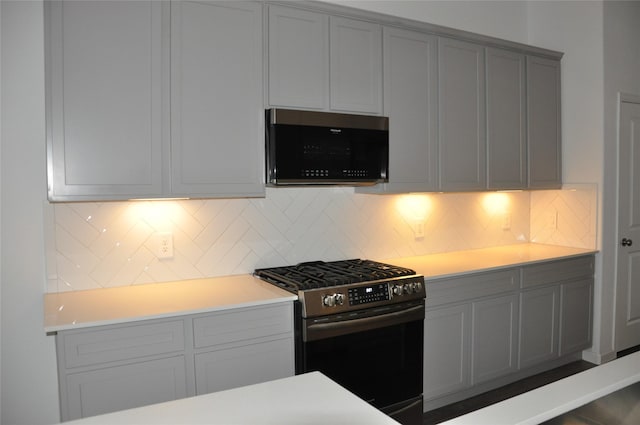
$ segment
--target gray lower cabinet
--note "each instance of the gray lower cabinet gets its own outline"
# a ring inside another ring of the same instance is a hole
[[[468,303],[426,310],[424,326],[425,339],[423,377],[423,395],[425,400],[433,399],[448,394],[468,388],[470,384],[470,356],[471,334],[471,307]]]
[[[474,395],[579,358],[581,351],[591,345],[594,261],[592,254],[569,259],[555,260],[533,265],[426,281],[427,298],[426,303],[424,345],[424,389],[425,410],[430,410]]]
[[[471,364],[472,376],[471,383],[476,384],[491,380],[513,372],[517,370],[518,307],[518,294],[509,294],[478,301],[472,303],[472,327]]]
[[[573,352],[590,347],[592,340],[592,319],[593,293],[593,278],[585,278],[570,282],[561,285],[561,305],[560,310],[561,322],[559,351],[560,355]]]
[[[62,419],[67,420],[91,416],[157,403],[183,398],[187,396],[185,356],[179,356],[145,361],[68,374],[65,381],[67,402]]]
[[[560,289],[555,285],[523,291],[520,297],[520,331],[519,368],[527,368],[554,359],[558,356],[559,334],[559,309]]]
[[[292,304],[288,302],[274,305],[227,310],[223,312],[179,317],[58,332],[56,337],[61,409],[61,419],[65,421],[135,407],[292,376],[294,372],[294,358]]]

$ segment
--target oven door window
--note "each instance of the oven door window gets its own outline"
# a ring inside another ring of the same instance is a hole
[[[303,343],[303,370],[298,372],[320,371],[374,406],[381,408],[422,394],[423,344],[423,320],[416,320],[410,322]]]

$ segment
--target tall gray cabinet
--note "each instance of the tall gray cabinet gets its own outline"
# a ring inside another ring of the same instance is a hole
[[[254,2],[121,2],[45,1],[47,88],[48,199],[58,201],[99,200],[168,197],[260,196],[264,194],[262,71],[262,5]]]
[[[527,56],[527,135],[528,157],[528,187],[533,189],[540,188],[560,188],[562,179],[561,168],[561,157],[560,64],[559,60],[554,60],[532,56]]]
[[[437,37],[413,31],[390,27],[385,27],[383,33],[384,71],[384,114],[389,117],[390,139],[389,168],[391,172],[388,188],[397,191],[438,190],[437,133]]]
[[[486,189],[486,145],[485,96],[485,64],[484,47],[477,44],[441,37],[438,44],[438,62],[439,148],[440,189],[445,191],[478,190]]]
[[[160,2],[119,2],[49,1],[44,3],[45,8],[47,101],[48,171],[48,188],[50,200],[75,200],[117,197],[136,197],[163,193],[163,169],[166,165],[162,147],[167,140],[167,123],[163,108],[164,102],[168,100],[166,75],[163,71],[167,50],[165,34],[167,6]]]
[[[502,49],[492,48],[486,48],[486,98],[487,146],[487,188],[495,190],[504,189],[523,189],[527,187],[526,172],[527,168],[526,157],[526,98],[525,55]]]

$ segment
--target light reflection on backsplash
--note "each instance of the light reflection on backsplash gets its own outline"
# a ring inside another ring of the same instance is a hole
[[[494,193],[423,194],[415,195],[357,195],[352,188],[320,187],[316,188],[267,188],[266,198],[236,199],[46,204],[48,292],[56,292],[248,273],[256,268],[293,264],[304,261],[356,258],[384,259],[504,245],[530,241],[588,248],[595,248],[595,190]],[[158,259],[155,234],[169,231],[173,237],[174,258]],[[547,229],[545,221],[538,218],[550,205],[558,212],[558,229]],[[423,220],[424,237],[416,237],[416,220]]]

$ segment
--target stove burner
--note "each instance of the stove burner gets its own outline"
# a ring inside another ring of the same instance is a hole
[[[415,275],[415,271],[410,269],[377,262],[369,260],[354,259],[329,262],[318,261],[302,263],[292,266],[257,269],[254,274],[289,291],[294,292],[317,288],[346,285],[356,283],[395,278],[397,277]]]

